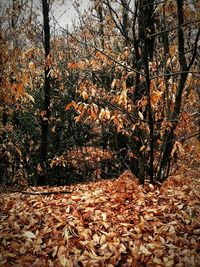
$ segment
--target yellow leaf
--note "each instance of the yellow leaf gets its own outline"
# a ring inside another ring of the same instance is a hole
[[[153,259],[153,261],[154,263],[162,265],[162,260],[156,257]]]
[[[165,261],[165,266],[168,267],[173,267],[174,265],[174,259],[169,259],[166,263]]]
[[[48,260],[48,266],[50,267],[54,267],[54,263],[49,259]]]
[[[108,120],[109,120],[111,116],[110,117],[110,112],[107,107],[105,110],[105,115]]]
[[[134,124],[132,128],[133,133],[134,132],[136,128],[136,124]]]
[[[139,249],[141,253],[148,256],[148,255],[152,255],[152,251],[151,253],[144,245],[140,245],[140,249]]]
[[[58,258],[62,258],[60,257],[63,256],[65,254],[66,250],[66,248],[62,245],[60,245],[58,249],[57,254]]]
[[[84,100],[88,99],[88,95],[86,91],[83,91],[82,94],[82,96]]]
[[[111,88],[114,89],[117,81],[117,79],[115,79],[112,81]]]
[[[59,257],[59,261],[62,267],[67,267],[67,260],[65,256],[66,255],[61,255],[63,256]]]
[[[30,95],[30,94],[26,93],[26,95],[34,104],[35,102],[34,98]]]
[[[75,122],[79,122],[81,118],[80,114],[79,116],[77,116],[74,118]]]
[[[103,120],[106,114],[105,109],[103,108],[101,108],[101,110],[99,114],[99,119],[101,120],[102,118]]]
[[[94,234],[93,237],[93,241],[95,246],[98,245],[100,240],[99,241],[99,236],[96,234]]]
[[[143,150],[147,147],[144,145],[140,148],[140,152],[145,151]]]
[[[102,213],[102,217],[103,221],[107,221],[107,218],[106,213]]]
[[[25,231],[23,235],[23,236],[27,237],[31,239],[35,239],[36,238],[35,234],[30,231]]]
[[[19,251],[21,255],[24,254],[25,254],[26,250],[26,248],[21,246]]]
[[[124,60],[127,60],[130,53],[130,49],[127,47],[126,46],[123,50],[123,56]]]
[[[141,120],[144,120],[143,114],[139,111],[138,110],[138,115]]]
[[[167,62],[166,63],[166,67],[168,67],[169,66],[171,62],[171,58],[168,58]]]
[[[100,237],[100,241],[99,242],[101,247],[105,242],[106,244],[106,240],[107,240],[105,235],[103,235]]]
[[[34,62],[30,62],[29,65],[29,69],[33,71],[34,69],[35,71],[35,66]]]
[[[166,243],[164,238],[161,236],[159,237],[162,244],[165,244]]]
[[[187,85],[190,85],[193,75],[191,74],[193,73],[189,73],[187,79]]]
[[[122,242],[119,246],[119,249],[120,253],[126,253],[126,247]]]
[[[185,152],[183,147],[181,143],[177,141],[176,141],[172,150],[171,154],[172,158],[176,152],[178,152],[182,155],[184,155],[184,151]]]
[[[36,242],[37,245],[41,245],[43,242],[43,240],[39,237],[37,237]]]
[[[52,133],[56,133],[56,126],[55,126],[51,128]]]
[[[108,247],[108,243],[104,243],[100,248],[101,251],[102,249],[102,251],[106,249]]]
[[[177,206],[180,211],[184,206],[184,204],[182,203]]]

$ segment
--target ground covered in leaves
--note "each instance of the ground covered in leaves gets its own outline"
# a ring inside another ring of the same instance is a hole
[[[36,194],[18,193],[2,193],[0,199],[1,206],[0,217],[0,266],[18,266],[22,267],[29,266],[55,266],[62,267],[86,266],[90,267],[103,266],[130,266],[134,267],[145,266],[192,266],[196,267],[200,265],[200,182],[197,177],[187,178],[182,174],[170,177],[168,181],[161,186],[146,185],[142,188],[127,170],[116,180],[102,181],[68,187],[50,188],[29,188],[28,191],[35,192]],[[51,191],[66,191],[62,193],[50,194],[37,194]]]

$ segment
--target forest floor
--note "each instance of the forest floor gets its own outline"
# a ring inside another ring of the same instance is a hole
[[[149,267],[155,266],[200,267],[200,193],[199,162],[194,160],[193,165],[182,167],[162,185],[155,186],[147,184],[143,187],[139,185],[133,175],[126,171],[116,180],[106,180],[73,186],[28,188],[26,192],[4,193],[0,193],[0,266],[6,267],[11,266],[19,267],[32,266],[39,267],[52,266],[64,266],[68,267],[83,266],[89,267],[106,266],[110,267],[114,266],[133,267],[145,266]],[[62,193],[49,194],[50,191],[62,191]],[[35,192],[32,195],[27,192]]]

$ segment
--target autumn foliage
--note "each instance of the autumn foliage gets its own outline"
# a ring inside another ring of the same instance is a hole
[[[54,7],[56,1],[41,0],[40,6],[34,5],[32,1],[21,1],[13,0],[12,3],[0,3],[0,266],[31,266],[70,267],[75,266],[172,267],[200,266],[199,242],[200,230],[199,196],[200,192],[199,174],[200,160],[199,128],[200,72],[199,64],[200,52],[199,1],[168,0],[164,1],[145,0],[91,1],[89,8],[82,13],[80,1],[72,1],[78,15],[78,20],[69,27],[62,28],[56,19]]]

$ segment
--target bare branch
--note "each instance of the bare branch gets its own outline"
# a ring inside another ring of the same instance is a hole
[[[152,34],[147,36],[147,39],[151,39],[153,37],[158,36],[165,33],[181,28],[185,27],[185,26],[193,24],[200,23],[200,19],[196,20],[191,20],[181,24],[181,25],[176,26],[162,31]]]
[[[193,54],[189,64],[188,66],[188,70],[190,70],[191,66],[192,66],[196,57],[198,44],[199,39],[200,35],[200,29],[198,29],[198,30],[195,41],[193,50]]]

